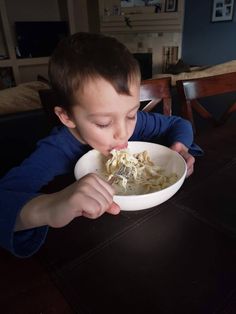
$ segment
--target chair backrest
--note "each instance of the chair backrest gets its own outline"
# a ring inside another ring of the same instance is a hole
[[[140,96],[140,102],[149,101],[142,109],[142,111],[150,112],[151,111],[158,105],[162,103],[163,103],[163,114],[166,115],[170,116],[172,112],[171,88],[171,77],[166,77],[162,78],[154,79],[143,80],[141,83]]]
[[[179,80],[176,83],[178,93],[180,98],[181,104],[181,109],[183,117],[189,120],[192,124],[196,133],[196,129],[193,116],[193,109],[202,117],[210,122],[214,125],[220,125],[224,123],[229,117],[232,112],[236,110],[236,101],[230,106],[226,109],[222,109],[222,114],[221,112],[220,118],[216,119],[213,113],[209,112],[204,105],[201,100],[206,97],[215,96],[223,94],[236,92],[236,72],[229,73],[206,77],[193,79]]]

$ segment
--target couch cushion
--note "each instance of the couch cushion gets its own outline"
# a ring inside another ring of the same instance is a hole
[[[192,67],[190,72],[184,72],[177,74],[157,74],[153,76],[154,78],[171,77],[171,82],[172,86],[175,86],[177,80],[191,79],[196,78],[211,76],[227,73],[234,72],[236,72],[236,60],[232,60],[232,61],[227,62],[216,65],[210,66],[196,67]]]
[[[34,81],[32,82],[24,83],[12,88],[8,88],[0,91],[0,115],[8,114],[36,109],[38,109],[42,107],[38,92],[39,90],[48,89],[49,87],[47,83],[39,81]]]

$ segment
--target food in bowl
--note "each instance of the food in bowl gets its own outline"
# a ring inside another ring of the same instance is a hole
[[[177,181],[163,189],[144,194],[114,195],[114,201],[120,206],[121,210],[132,211],[142,210],[156,206],[164,202],[170,198],[179,190],[183,183],[187,172],[187,167],[185,161],[181,155],[167,147],[158,144],[146,142],[128,142],[128,148],[131,154],[136,154],[145,151],[147,151],[151,161],[156,165],[163,169],[166,176],[170,176],[173,173],[177,175]],[[97,173],[99,176],[104,170],[104,157],[97,150],[91,150],[81,157],[77,162],[74,169],[75,178],[79,179],[89,173]]]
[[[177,181],[178,177],[176,173],[172,173],[168,175],[165,174],[165,170],[159,166],[154,164],[151,160],[150,156],[147,150],[137,153],[132,154],[128,148],[123,150],[112,150],[111,153],[112,157],[105,161],[104,162],[104,171],[101,172],[101,176],[108,181],[113,180],[113,185],[115,189],[116,194],[121,195],[137,195],[149,193],[163,189],[169,186]],[[123,169],[123,173],[119,171],[121,169]]]

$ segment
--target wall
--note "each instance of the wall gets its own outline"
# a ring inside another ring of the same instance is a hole
[[[48,67],[48,58],[35,58],[18,60],[15,55],[15,48],[17,45],[15,36],[14,21],[51,21],[68,20],[71,33],[79,31],[88,31],[99,32],[99,17],[98,0],[20,0],[0,0],[1,7],[0,26],[0,59],[6,56],[11,58],[4,60],[0,60],[0,78],[2,72],[6,68],[14,71],[14,77],[12,80],[10,74],[7,74],[7,86],[11,86],[14,81],[17,85],[22,82],[26,82],[36,80],[38,74],[47,77]],[[1,21],[3,15],[5,24],[5,30],[9,44],[9,52],[6,45],[2,21]],[[6,6],[6,14],[4,14]]]
[[[182,31],[182,27],[184,7],[184,0],[178,0],[178,8],[177,12],[170,12],[166,13],[164,4],[166,0],[159,0],[162,5],[162,11],[159,13],[154,13],[154,7],[134,7],[122,9],[121,16],[114,11],[114,6],[119,5],[121,0],[99,0],[99,8],[101,19],[100,30],[104,33],[115,37],[127,46],[132,53],[152,53],[153,57],[153,67],[152,72],[153,76],[163,72],[170,62],[176,62],[181,55]],[[127,14],[131,26],[125,25],[123,13]]]
[[[185,0],[185,9],[184,28],[182,42],[182,59],[187,63],[193,65],[212,65],[236,59],[236,41],[235,37],[236,25],[236,3],[234,7],[234,15],[232,21],[211,23],[212,0]]]
[[[164,33],[151,33],[145,34],[147,33],[131,34],[116,34],[115,37],[127,46],[129,50],[133,53],[142,52],[153,52],[153,68],[152,72],[153,75],[157,74],[162,73],[163,51],[163,46],[180,46],[181,42],[181,34],[174,32],[168,32]],[[179,51],[179,55],[182,53]]]
[[[19,1],[13,0],[5,0],[7,13],[10,25],[11,32],[14,34],[14,21],[39,21],[60,20],[60,14],[58,9],[57,0],[40,0],[42,1],[34,0],[23,0]],[[1,20],[0,22],[0,54],[7,55],[6,47],[4,42],[5,40],[3,34]],[[15,36],[13,35],[13,40],[15,40]]]

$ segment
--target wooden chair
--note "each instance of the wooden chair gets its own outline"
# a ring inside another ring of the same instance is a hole
[[[194,131],[196,132],[196,127],[194,121],[192,108],[203,118],[208,120],[211,124],[215,126],[223,124],[228,119],[232,112],[236,111],[236,101],[230,106],[226,109],[222,109],[221,113],[220,118],[216,119],[213,113],[209,112],[206,108],[202,102],[203,98],[212,96],[216,96],[236,92],[236,72],[224,74],[201,78],[181,80],[177,80],[176,84],[181,103],[181,109],[183,117],[187,119],[192,123]]]
[[[140,102],[145,102],[149,101],[141,110],[146,112],[150,112],[151,111],[158,105],[162,103],[163,103],[163,114],[169,116],[171,115],[172,111],[171,89],[171,77],[165,77],[164,78],[152,79],[144,80],[141,82],[140,97]]]

